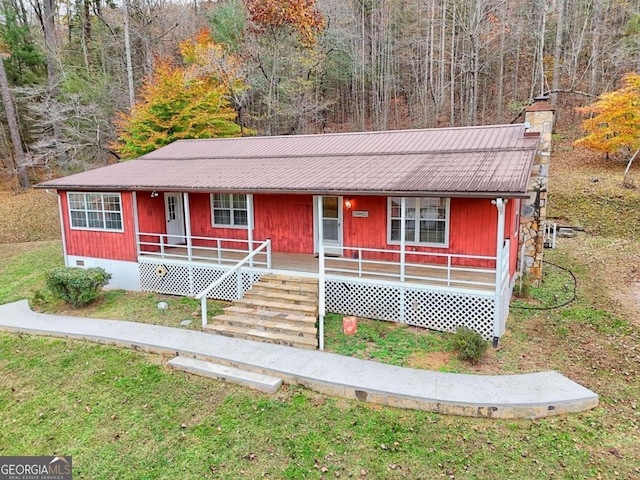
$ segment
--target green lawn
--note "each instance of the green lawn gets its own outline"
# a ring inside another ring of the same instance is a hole
[[[493,421],[441,416],[422,412],[400,410],[329,398],[300,388],[284,387],[275,397],[169,370],[161,357],[79,342],[0,334],[0,366],[4,380],[0,392],[0,455],[71,454],[74,462],[75,478],[100,479],[122,478],[348,478],[596,478],[597,471],[612,473],[611,457],[599,458],[600,451],[611,448],[613,432],[604,431],[603,421],[607,414],[604,408],[583,414],[538,421]],[[612,457],[624,472],[625,461]]]
[[[640,417],[636,405],[639,396],[637,331],[625,320],[591,305],[581,294],[576,302],[565,308],[550,310],[514,310],[507,335],[481,368],[490,373],[556,369],[601,393],[602,406],[590,412],[534,421],[513,421],[460,418],[377,406],[321,395],[302,388],[286,386],[272,396],[170,370],[164,365],[167,358],[83,342],[5,334],[0,335],[0,455],[73,454],[75,478],[97,479],[214,478],[315,478],[424,479],[637,478],[640,474]],[[79,312],[49,300],[43,290],[43,269],[61,264],[59,245],[55,242],[5,256],[0,271],[0,302],[9,302],[40,290],[41,308],[84,315],[121,318],[178,326],[181,319],[194,319],[194,324],[182,328],[197,328],[199,319],[192,316],[198,305],[191,300],[144,293],[107,292],[94,306]],[[417,366],[416,353],[447,355],[450,351],[449,336],[381,322],[360,321],[358,336],[343,336],[339,317],[330,316],[327,322],[327,346],[337,352],[402,365]],[[535,299],[524,305],[544,306],[561,299],[543,289],[528,292]],[[566,274],[548,269],[546,284],[565,295]],[[583,279],[586,269],[558,250],[547,257],[569,266]],[[440,370],[471,371],[468,365],[449,359]],[[167,313],[160,313],[155,304],[163,297],[171,304]]]

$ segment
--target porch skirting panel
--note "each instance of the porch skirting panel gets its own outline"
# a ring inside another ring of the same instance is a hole
[[[457,290],[408,284],[385,284],[355,280],[326,279],[326,310],[334,313],[393,321],[445,332],[455,332],[458,327],[465,326],[479,333],[488,340],[494,337],[494,319],[495,297],[492,292]]]
[[[326,311],[335,313],[389,321],[393,321],[445,332],[455,332],[458,327],[465,326],[479,333],[488,341],[494,337],[496,297],[494,292],[479,290],[363,279],[350,277],[328,276],[325,281],[325,293]],[[175,295],[194,296],[205,290],[232,267],[224,265],[189,263],[172,260],[147,258],[142,257],[139,262],[139,281],[141,290]],[[230,276],[206,296],[212,299],[231,301],[241,298],[268,270],[252,267],[246,267]],[[504,333],[504,323],[508,314],[509,288],[508,284],[502,299],[500,334]],[[278,273],[296,276],[296,272],[282,272]]]
[[[141,259],[139,263],[139,274],[141,290],[175,295],[194,296],[204,290],[216,280],[220,278],[229,268],[215,265],[202,265],[194,263],[183,263],[174,261]],[[244,270],[234,273],[219,286],[210,292],[207,298],[230,301],[241,298],[245,291],[249,290],[254,282],[258,281],[262,273]]]

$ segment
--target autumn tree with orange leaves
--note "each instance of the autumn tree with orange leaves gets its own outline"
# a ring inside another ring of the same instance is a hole
[[[179,47],[184,66],[177,66],[168,61],[159,62],[152,75],[142,86],[137,103],[129,113],[122,113],[117,120],[118,140],[113,149],[125,159],[137,157],[180,139],[224,137],[241,136],[241,127],[236,123],[237,113],[231,104],[231,98],[246,89],[243,79],[235,73],[237,65],[232,56],[225,54],[220,46],[212,41],[207,31],[203,31],[193,40],[183,42]]]
[[[253,23],[252,30],[260,35],[277,30],[286,29],[296,33],[304,44],[310,46],[316,44],[317,36],[325,27],[325,22],[324,18],[317,8],[315,0],[247,0],[246,5],[250,18]]]
[[[632,73],[625,76],[624,81],[625,86],[618,90],[601,95],[595,103],[586,107],[579,108],[577,111],[591,115],[588,119],[583,122],[582,126],[588,135],[576,140],[575,145],[606,153],[622,152],[632,154],[625,171],[624,176],[625,181],[632,163],[640,151],[640,74]]]
[[[253,105],[256,124],[268,135],[303,133],[308,125],[316,123],[321,111],[326,108],[326,102],[320,100],[316,89],[320,83],[326,55],[318,40],[325,27],[325,19],[318,8],[315,0],[244,0],[248,22],[247,28],[246,57],[255,67],[251,82],[256,94]]]

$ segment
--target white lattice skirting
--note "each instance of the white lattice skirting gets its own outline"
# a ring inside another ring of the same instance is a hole
[[[142,291],[149,291],[168,294],[188,296],[193,296],[201,292],[224,274],[228,270],[218,266],[206,266],[195,264],[184,264],[145,260],[139,263],[140,287]],[[242,293],[251,288],[252,284],[260,278],[260,273],[248,271],[244,271],[233,274],[217,288],[211,291],[207,298],[231,301],[242,297]]]
[[[492,292],[488,292],[435,288],[417,285],[388,284],[350,279],[327,279],[325,283],[326,289],[326,311],[345,315],[399,322],[445,332],[454,332],[460,326],[465,326],[479,333],[488,340],[494,337],[494,315],[495,297]],[[146,259],[139,263],[140,290],[176,295],[193,296],[202,291],[227,271],[225,267],[212,265],[185,264]],[[240,298],[263,273],[246,269],[231,276],[209,294],[207,298],[230,301]],[[504,295],[502,333],[508,310],[509,295]]]
[[[465,326],[479,333],[487,340],[493,338],[493,325],[495,298],[493,293],[460,291],[437,289],[414,285],[386,285],[358,281],[326,280],[326,310],[335,313],[400,322],[445,332],[454,332],[460,326]]]

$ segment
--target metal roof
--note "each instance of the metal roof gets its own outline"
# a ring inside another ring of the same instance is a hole
[[[264,192],[357,194],[388,194],[466,196],[523,196],[526,192],[539,137],[525,135],[524,125],[513,125],[312,135],[193,140],[181,140],[136,159],[41,183],[39,188],[93,190],[160,190],[169,191]]]

